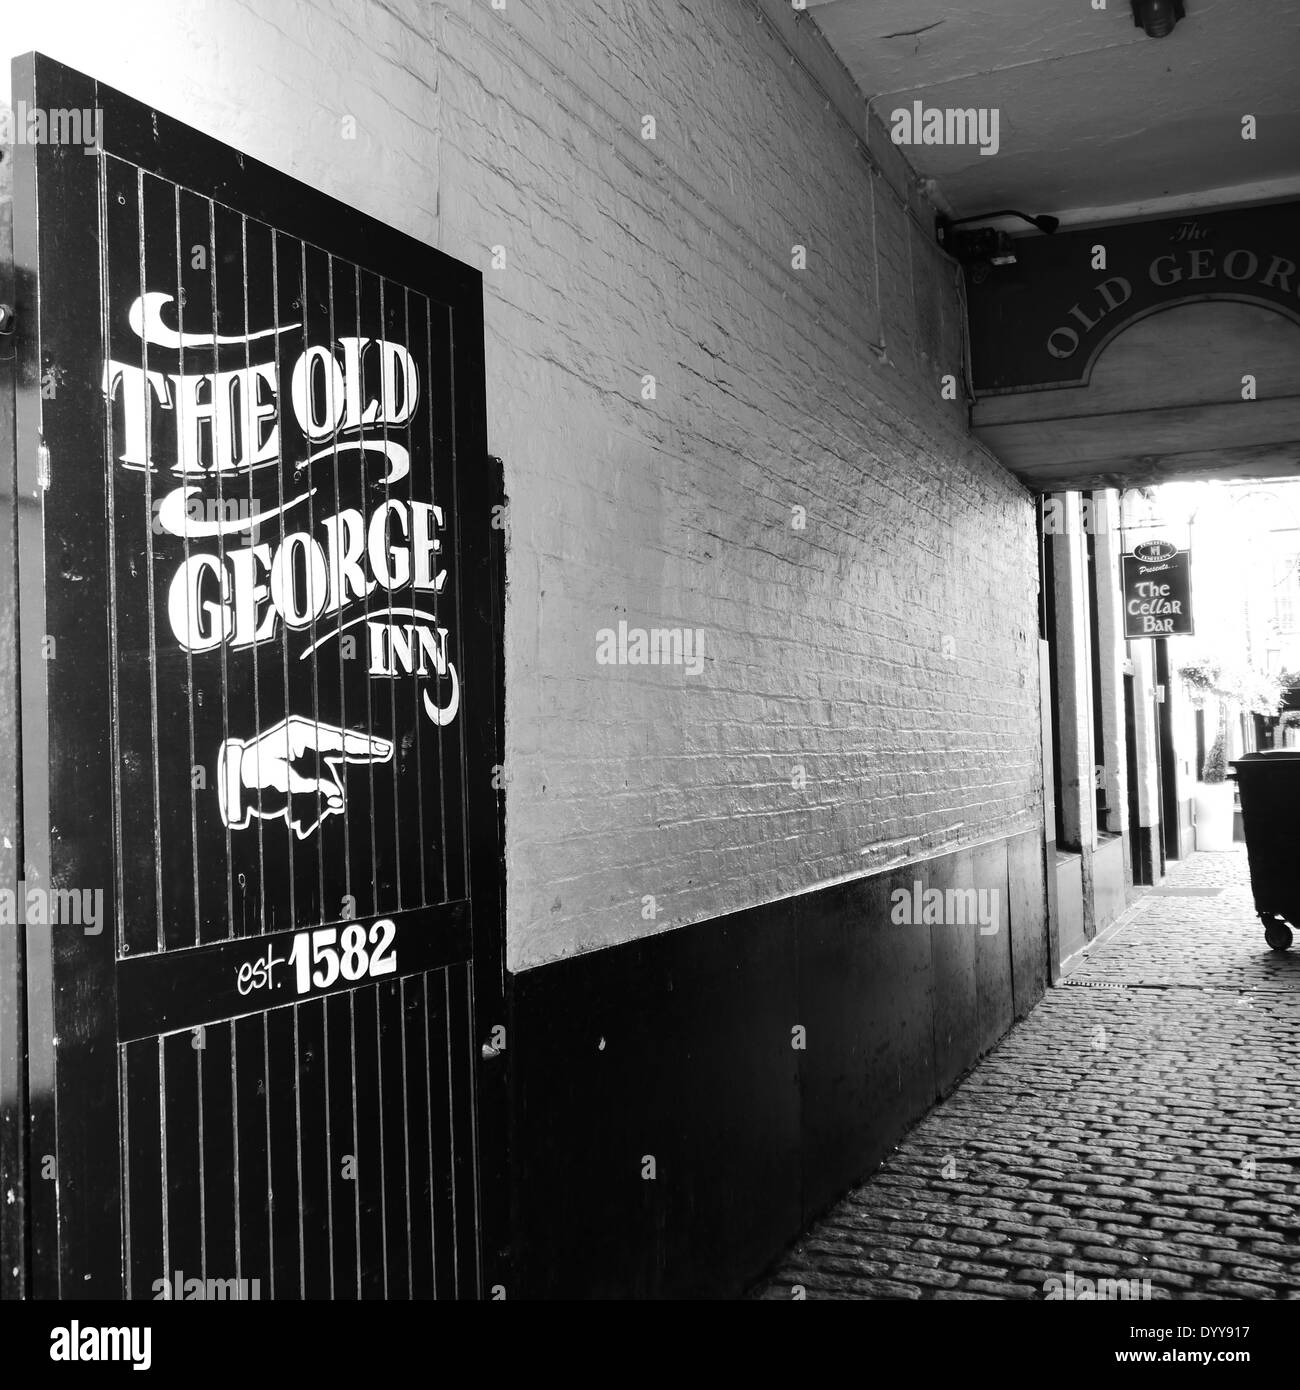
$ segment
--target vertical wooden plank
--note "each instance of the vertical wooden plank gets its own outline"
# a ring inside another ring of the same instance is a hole
[[[119,830],[117,877],[121,895],[119,933],[124,953],[158,950],[161,938],[155,855],[155,828],[158,822],[152,658],[153,652],[152,476],[145,466],[152,443],[150,399],[154,391],[166,391],[165,379],[155,375],[153,387],[144,376],[147,354],[128,326],[127,309],[144,291],[139,251],[140,208],[138,172],[131,166],[113,158],[105,162],[106,254],[108,361],[139,373],[105,367],[105,387],[110,399],[106,475],[110,501],[109,519],[112,553],[110,580],[111,631],[115,652],[116,813]],[[129,415],[143,422],[128,430]],[[147,363],[147,370],[158,373],[158,363]]]
[[[441,983],[436,972],[427,972],[420,977],[420,1008],[424,1022],[424,1095],[428,1118],[428,1221],[434,1275],[434,1298],[441,1298],[452,1286],[449,1253],[453,1232],[449,1216],[450,1204],[443,1199],[448,1167],[444,1161],[446,1149],[446,1087],[441,1084],[442,1071],[434,1067],[434,1058],[441,1056],[442,1014],[437,1012]]]
[[[310,868],[304,858],[300,863],[297,838],[291,826],[292,802],[282,814],[264,784],[270,779],[263,768],[259,734],[282,725],[290,717],[290,660],[286,630],[278,619],[270,625],[269,640],[253,643],[251,723],[236,736],[254,741],[255,788],[246,790],[248,816],[256,823],[265,909],[262,927],[267,931],[297,925],[300,875]],[[249,291],[270,296],[270,362],[277,382],[283,383],[296,357],[294,345],[301,338],[302,298],[301,253],[297,242],[250,220],[245,223],[245,250]],[[295,506],[301,490],[285,480],[292,447],[282,426],[275,432],[275,461],[248,486],[260,510],[278,516],[286,506]],[[260,526],[247,563],[254,576],[268,587],[273,544],[283,524],[264,531]],[[255,635],[265,619],[254,613]]]
[[[504,553],[497,509],[505,500],[500,466],[487,455],[481,278],[475,273],[459,284],[454,311],[454,388],[456,457],[452,498],[455,526],[448,543],[454,547],[458,647],[467,702],[459,731],[463,741],[465,842],[468,849],[467,886],[473,905],[473,995],[470,1006],[470,1064],[478,1072],[474,1103],[481,1201],[479,1247],[486,1261],[486,1285],[509,1282],[509,1213],[506,1164],[508,1123],[507,1065],[480,1049],[494,1025],[505,1022],[504,947],[504,804],[494,776],[485,775],[504,761]]]
[[[325,1064],[325,1006],[323,1000],[307,1001],[296,1007],[298,1035],[298,1065],[300,1236],[303,1253],[303,1298],[323,1299],[332,1297],[332,1211],[329,1188],[331,1180],[329,1136],[327,1126],[327,1076]]]
[[[438,755],[443,809],[445,901],[457,901],[469,896],[466,817],[465,745],[467,720],[490,715],[491,678],[482,679],[490,669],[490,659],[475,676],[468,671],[462,603],[462,536],[457,495],[457,463],[458,431],[468,427],[472,409],[459,419],[453,348],[453,313],[445,304],[431,303],[428,318],[428,408],[432,429],[433,494],[443,516],[442,552],[447,578],[437,601],[440,626],[448,630],[446,657],[459,674],[461,707],[454,721],[439,728]],[[449,681],[439,681],[436,698],[442,707],[450,703]],[[487,544],[488,512],[478,519],[484,548]],[[477,602],[489,606],[492,596],[486,591],[477,593]],[[482,471],[482,457],[467,453],[473,465]]]
[[[204,1202],[198,1083],[198,1051],[193,1045],[196,1036],[188,1031],[163,1038],[163,1085],[167,1227],[169,1268],[158,1272],[170,1280],[180,1271],[185,1279],[205,1277],[203,1249]]]
[[[0,923],[0,1189],[8,1198],[0,1207],[0,1299],[24,1297],[28,1283],[27,1200],[27,1099],[25,1002],[26,958],[21,925],[16,921]],[[14,735],[0,741],[0,891],[17,895],[19,878],[20,788],[17,733],[20,725],[17,612],[17,513],[15,433],[16,339],[13,332],[0,333],[0,726]],[[13,153],[0,149],[0,304],[14,306],[16,298],[12,255]]]
[[[379,1063],[378,1092],[383,1138],[384,1207],[386,1274],[386,1297],[390,1299],[409,1299],[411,1276],[409,1231],[411,1216],[409,1187],[407,1181],[407,1117],[403,1079],[402,1018],[399,983],[386,981],[375,988],[379,1025]]]
[[[448,967],[444,974],[448,1002],[447,1053],[446,1062],[450,1079],[453,1144],[453,1201],[455,1216],[456,1282],[457,1298],[468,1299],[478,1298],[480,1274],[478,1249],[479,1199],[475,1159],[474,1070],[470,999],[470,971],[467,965]]]
[[[407,1145],[405,1183],[410,1213],[407,1234],[411,1263],[411,1298],[428,1299],[435,1297],[432,1171],[427,1065],[428,1049],[424,1003],[424,976],[412,976],[401,980],[403,1032],[403,1075],[407,1122]]]
[[[380,1105],[377,995],[372,987],[352,991],[357,1122],[357,1180],[360,1209],[360,1255],[361,1296],[368,1300],[386,1297],[387,1254],[386,1249],[383,1132]]]
[[[226,1022],[207,1025],[201,1030],[202,1046],[197,1055],[201,1090],[203,1198],[204,1222],[204,1267],[206,1277],[225,1281],[237,1277],[234,1127],[235,1115],[232,1069],[232,1024]]]
[[[232,528],[249,499],[248,467],[255,451],[249,435],[256,413],[240,382],[233,387],[234,417],[221,429],[222,415],[217,415],[206,439],[212,454],[211,474],[201,489],[204,509],[213,510],[221,528],[216,536],[203,542],[204,550],[217,556],[222,573],[233,578],[234,593],[248,593],[247,580],[256,576],[260,568],[246,532]],[[247,366],[252,354],[244,336],[262,325],[248,324],[245,317],[246,271],[243,218],[218,201],[210,207],[210,269],[211,303],[208,318],[217,345],[206,355],[210,367],[227,373]],[[262,819],[254,816],[244,825],[219,823],[212,812],[219,805],[215,783],[220,774],[214,767],[213,788],[203,800],[212,829],[212,844],[225,844],[227,922],[207,921],[208,939],[252,935],[264,930]],[[258,693],[250,631],[257,618],[235,603],[231,633],[213,653],[205,653],[205,668],[215,689],[210,694],[213,704],[220,704],[223,741],[260,733],[257,721]],[[217,762],[215,746],[209,756]]]
[[[315,748],[323,749],[340,728],[332,701],[333,685],[328,657],[322,662],[316,646],[321,627],[329,628],[315,616],[318,607],[324,604],[329,585],[328,573],[316,574],[313,565],[304,564],[310,621],[304,628],[290,616],[285,619],[290,671],[295,674],[298,694],[290,703],[290,715],[310,718],[315,724]],[[335,828],[326,824],[337,820],[318,788],[310,814],[315,824],[301,847],[304,859],[315,869],[314,894],[309,892],[308,901],[314,903],[310,920],[325,921],[345,915],[346,875],[333,855]],[[304,353],[312,343],[326,342],[331,318],[332,285],[329,256],[317,246],[300,246],[301,302]],[[325,449],[313,447],[326,442],[318,438],[302,446],[312,450],[295,467],[292,477],[295,494],[306,498],[295,525],[310,536],[315,534],[318,519],[328,513],[327,491],[322,487],[330,461]],[[341,404],[332,371],[323,386],[329,412]],[[318,758],[316,776],[327,770]],[[299,630],[288,633],[291,623]]]
[[[270,1187],[267,1120],[267,1070],[262,1015],[252,1015],[235,1021],[233,1078],[236,1097],[236,1226],[238,1247],[239,1277],[248,1280],[258,1279],[264,1297],[273,1297],[271,1258]]]
[[[214,210],[209,200],[183,188],[173,199],[166,263],[160,250],[158,267],[171,266],[178,301],[163,312],[165,322],[174,315],[181,345],[157,350],[166,370],[180,378],[159,424],[159,473],[152,505],[180,500],[186,516],[180,537],[159,526],[151,546],[155,562],[155,667],[159,672],[157,721],[169,734],[158,753],[159,799],[168,828],[160,841],[160,864],[167,882],[180,879],[195,901],[189,925],[174,915],[164,924],[168,949],[223,939],[231,932],[232,905],[229,836],[220,814],[218,754],[225,740],[223,609],[216,603],[226,579],[221,544],[204,531],[220,507],[218,485],[208,477],[219,448],[210,400],[200,378],[220,367],[215,338]],[[201,769],[202,785],[196,789],[191,768]],[[188,833],[173,823],[189,820]],[[174,472],[183,461],[191,471]]]
[[[324,708],[326,720],[340,730],[356,729],[356,716],[361,707],[358,674],[365,664],[364,634],[354,623],[355,573],[348,566],[348,556],[361,548],[359,515],[353,515],[350,500],[354,488],[350,477],[343,477],[336,433],[325,447],[313,450],[318,456],[311,469],[320,532],[333,542],[333,564],[327,575],[328,602],[325,611],[315,621],[311,635],[316,676],[317,708]],[[332,851],[325,859],[322,920],[346,920],[360,912],[359,896],[369,906],[371,889],[367,876],[354,874],[354,841],[369,839],[353,776],[345,777],[343,802],[332,827]],[[315,270],[327,306],[328,340],[333,345],[355,319],[355,269],[327,255]],[[321,384],[324,417],[333,420],[346,410],[333,372]]]
[[[50,889],[102,895],[106,921],[115,920],[112,688],[110,642],[101,604],[87,600],[109,586],[103,469],[78,467],[78,461],[102,457],[107,427],[101,384],[103,357],[101,157],[75,157],[49,144],[25,147],[16,172],[15,266],[20,288],[17,349],[26,364],[17,399],[24,847],[28,882]],[[113,931],[28,924],[31,1151],[56,1156],[58,1183],[36,1183],[31,1200],[36,1292],[116,1299],[122,1291],[119,1095]],[[34,56],[18,66],[14,94],[34,107],[92,109],[98,102],[90,80]],[[64,727],[79,731],[76,741],[58,736]]]
[[[337,1299],[357,1299],[361,1293],[358,1261],[359,1185],[355,1175],[358,1139],[353,1078],[354,1059],[350,994],[335,994],[324,1000],[328,1092],[329,1130],[327,1151],[331,1220],[332,1296]]]
[[[292,289],[283,323],[287,330],[281,336],[281,363],[293,363],[315,343],[323,342],[329,326],[331,296],[326,254],[278,231],[274,239],[278,300],[282,302]],[[293,883],[295,924],[308,927],[334,915],[323,901],[325,860],[320,829],[325,809],[319,790],[291,794],[284,824],[285,840],[292,840]],[[283,650],[286,720],[307,720],[314,726],[313,741],[319,746],[321,686],[315,660],[302,660],[302,648],[315,640],[315,618],[305,628],[287,618],[278,623]],[[319,462],[306,464],[307,452],[298,453],[296,443],[291,453],[287,446],[280,481],[282,503],[295,503],[292,523],[285,517],[279,528],[281,544],[285,535],[301,530],[310,535],[321,507],[314,489],[320,486]]]
[[[441,616],[451,600],[442,598],[449,572],[447,548],[447,499],[440,490],[438,454],[449,455],[452,420],[439,414],[445,390],[435,371],[434,335],[445,327],[447,313],[443,305],[433,306],[427,296],[421,296],[410,313],[410,350],[421,371],[426,404],[423,414],[426,428],[414,432],[420,444],[420,485],[426,484],[440,532],[440,569],[448,572],[432,596],[431,607],[443,628]],[[425,735],[432,756],[425,764],[431,769],[422,786],[424,815],[433,852],[426,856],[426,893],[429,902],[446,902],[452,898],[448,872],[448,843],[453,832],[454,810],[448,818],[447,775],[444,754],[446,728],[440,725]],[[440,709],[451,700],[441,684],[433,696]],[[442,479],[448,478],[445,462],[441,468]]]
[[[371,834],[371,867],[375,914],[398,910],[397,866],[399,853],[393,786],[394,767],[391,763],[378,766],[372,762],[366,766]],[[360,467],[360,508],[368,523],[387,506],[389,464],[381,455],[367,450]],[[393,680],[370,676],[366,684],[367,731],[373,737],[393,740]],[[382,329],[379,276],[359,269],[356,273],[356,330],[358,337],[376,337]],[[383,585],[378,585],[365,604],[366,613],[374,615],[374,621],[384,626],[393,601]],[[368,359],[372,374],[371,383],[363,376],[363,400],[378,400],[377,357],[372,351]],[[368,671],[373,673],[376,663],[367,643],[370,660]]]
[[[409,855],[406,862],[414,865],[414,873],[404,886],[404,901],[407,906],[440,902],[443,898],[442,846],[444,834],[441,799],[440,728],[429,719],[422,700],[426,687],[435,703],[441,703],[445,683],[426,684],[417,665],[411,676],[413,747],[404,743],[399,754],[413,760],[413,769],[404,777],[399,769],[398,784],[405,797],[398,819],[409,835],[414,830],[417,852]],[[398,340],[406,344],[419,377],[416,385],[422,404],[402,437],[411,457],[406,496],[411,504],[436,505],[433,487],[432,432],[428,402],[428,300],[404,288],[400,290],[402,322]],[[433,587],[412,594],[412,606],[431,616],[435,635],[439,625],[439,574],[446,569],[440,548],[433,558]],[[435,543],[441,548],[443,539],[436,512],[429,514]]]
[[[131,1215],[127,1234],[128,1282],[132,1299],[152,1299],[155,1280],[169,1277],[165,1264],[162,1217],[164,1201],[162,1169],[159,1049],[153,1038],[129,1043],[124,1049],[124,1090],[128,1103],[124,1108],[125,1168],[129,1176],[126,1203]]]
[[[398,867],[400,848],[392,782],[394,767],[377,768],[370,764],[373,872],[376,913],[393,912],[399,908]],[[393,681],[391,676],[375,676],[378,652],[369,651],[369,730],[372,735],[389,736],[393,734]],[[359,267],[357,271],[358,336],[378,338],[382,333],[382,284],[379,276]],[[367,452],[362,465],[363,493],[362,514],[369,519],[384,514],[389,498],[389,464],[380,455]],[[373,350],[361,358],[362,401],[379,401],[377,357]],[[385,585],[379,583],[365,606],[381,626],[387,625],[394,602]],[[391,633],[387,644],[389,668],[396,670]],[[374,647],[373,628],[366,623],[372,635],[367,649]],[[394,530],[390,516],[385,532]],[[371,430],[382,440],[381,429]]]
[[[265,683],[277,670],[277,643],[256,640],[264,618],[259,593],[272,556],[254,519],[275,509],[279,490],[267,482],[266,473],[273,473],[277,482],[282,472],[280,408],[267,374],[277,382],[274,354],[278,351],[277,318],[270,229],[260,223],[240,217],[240,291],[239,314],[244,339],[241,364],[246,376],[240,384],[236,424],[239,434],[237,450],[243,476],[234,478],[227,492],[234,508],[249,524],[232,538],[230,562],[244,592],[251,596],[238,609],[242,622],[232,637],[243,656],[235,679],[244,692],[243,710],[251,715],[251,729],[264,729],[262,713]],[[236,935],[243,923],[265,932],[293,924],[284,876],[269,862],[260,769],[254,796],[257,812],[247,830],[238,837],[238,860],[231,869],[256,886],[257,916],[233,924]],[[259,462],[267,451],[273,453],[268,466]],[[271,334],[270,361],[265,340]],[[277,708],[273,692],[269,709]]]
[[[176,411],[154,410],[152,388],[140,387],[147,399],[147,440],[152,467],[145,470],[113,469],[114,527],[128,545],[143,531],[145,555],[153,578],[147,596],[151,620],[147,661],[152,681],[152,754],[155,819],[151,836],[162,943],[169,949],[196,944],[200,937],[194,869],[196,795],[191,770],[196,760],[191,674],[196,660],[177,637],[174,578],[187,559],[204,547],[170,531],[172,511],[167,504],[190,479],[178,479],[174,470],[178,455]],[[193,299],[187,313],[178,264],[177,192],[172,184],[143,173],[139,180],[140,293],[167,295],[184,332],[193,313]],[[139,360],[149,371],[181,379],[211,368],[211,357],[137,340],[131,361]],[[189,586],[182,587],[187,609],[185,627],[193,629],[201,624]],[[123,297],[110,302],[110,323],[124,322],[132,306]],[[174,392],[164,381],[162,393]]]
[[[444,970],[424,974],[427,1051],[426,1065],[431,1137],[433,1204],[432,1215],[436,1294],[441,1300],[457,1297],[455,1212],[453,1193],[453,1164],[452,1101],[448,1070],[447,996]]]
[[[325,719],[335,727],[365,733],[369,727],[369,691],[366,629],[358,620],[358,608],[364,610],[367,601],[347,560],[364,550],[364,515],[361,504],[365,457],[349,447],[351,441],[334,435],[315,451],[322,455],[312,467],[321,531],[334,540],[335,566],[329,577],[330,609],[317,620],[314,633],[318,704],[325,712]],[[342,806],[329,825],[331,847],[324,913],[329,920],[368,915],[374,908],[371,843],[374,833],[369,810],[372,778],[367,768],[353,765],[345,768]],[[355,266],[327,256],[314,270],[327,306],[326,332],[330,343],[358,334]],[[322,376],[319,390],[324,418],[341,417],[348,407],[336,378]]]
[[[302,1264],[298,1214],[299,1209],[297,1100],[298,1068],[293,1008],[277,1008],[263,1015],[267,1039],[267,1109],[271,1187],[272,1259],[275,1298],[296,1299],[302,1296]]]
[[[388,509],[387,534],[391,550],[387,577],[403,583],[384,593],[388,633],[388,679],[379,683],[384,724],[395,744],[386,801],[391,820],[395,910],[422,902],[422,863],[425,841],[420,837],[423,731],[435,728],[421,706],[421,685],[428,680],[435,691],[439,644],[432,589],[417,588],[429,538],[437,539],[436,528],[423,524],[428,512],[413,502],[428,503],[426,489],[417,485],[429,476],[422,464],[422,432],[412,453],[412,430],[400,420],[407,407],[421,398],[419,378],[407,378],[395,348],[375,345],[367,358],[367,388],[381,404],[381,437],[389,461],[381,479],[383,502]],[[405,345],[407,340],[406,292],[400,284],[375,276],[376,332],[384,344]]]

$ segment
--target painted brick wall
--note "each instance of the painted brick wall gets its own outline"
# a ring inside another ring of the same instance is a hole
[[[930,216],[879,127],[864,133],[862,108],[810,22],[777,0],[587,0],[576,6],[490,0],[215,0],[102,7],[64,1],[48,14],[23,12],[6,31],[12,53],[36,46],[484,269],[490,446],[504,457],[511,501],[507,657],[509,963],[517,969],[751,905],[895,861],[1036,826],[1040,822],[1034,528],[1029,497],[964,431],[964,404],[939,400],[939,376],[960,371],[959,310],[952,274],[925,231]],[[618,625],[702,630],[705,668],[598,665],[597,632]],[[806,246],[807,268],[792,268],[793,246]],[[656,117],[655,140],[642,139],[643,115]],[[863,135],[885,173],[872,173]]]

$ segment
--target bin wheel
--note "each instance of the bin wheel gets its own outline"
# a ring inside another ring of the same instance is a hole
[[[1289,926],[1279,918],[1272,918],[1264,917],[1266,943],[1275,951],[1285,951],[1292,945],[1293,935]]]

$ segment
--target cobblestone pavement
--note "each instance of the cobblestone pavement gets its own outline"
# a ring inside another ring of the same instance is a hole
[[[1286,954],[1269,951],[1251,901],[1244,851],[1200,855],[1172,867],[1165,893],[1148,893],[1131,906],[1116,929],[917,1126],[884,1164],[809,1230],[751,1296],[789,1299],[796,1284],[812,1299],[1043,1299],[1056,1278],[1077,1295],[1083,1280],[1149,1280],[1152,1299],[1300,1299],[1300,942]]]

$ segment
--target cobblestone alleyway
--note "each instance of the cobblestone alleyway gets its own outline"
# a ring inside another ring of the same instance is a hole
[[[1296,1071],[1300,1050],[1300,950],[1270,952],[1252,907],[1244,851],[1228,854],[1202,854],[1172,868],[1167,884],[1134,902],[1113,933],[916,1128],[882,1166],[821,1219],[785,1256],[753,1296],[787,1300],[799,1285],[810,1299],[1044,1299],[1054,1278],[1080,1289],[1099,1279],[1148,1280],[1151,1299],[1300,1299],[1300,1123]]]

